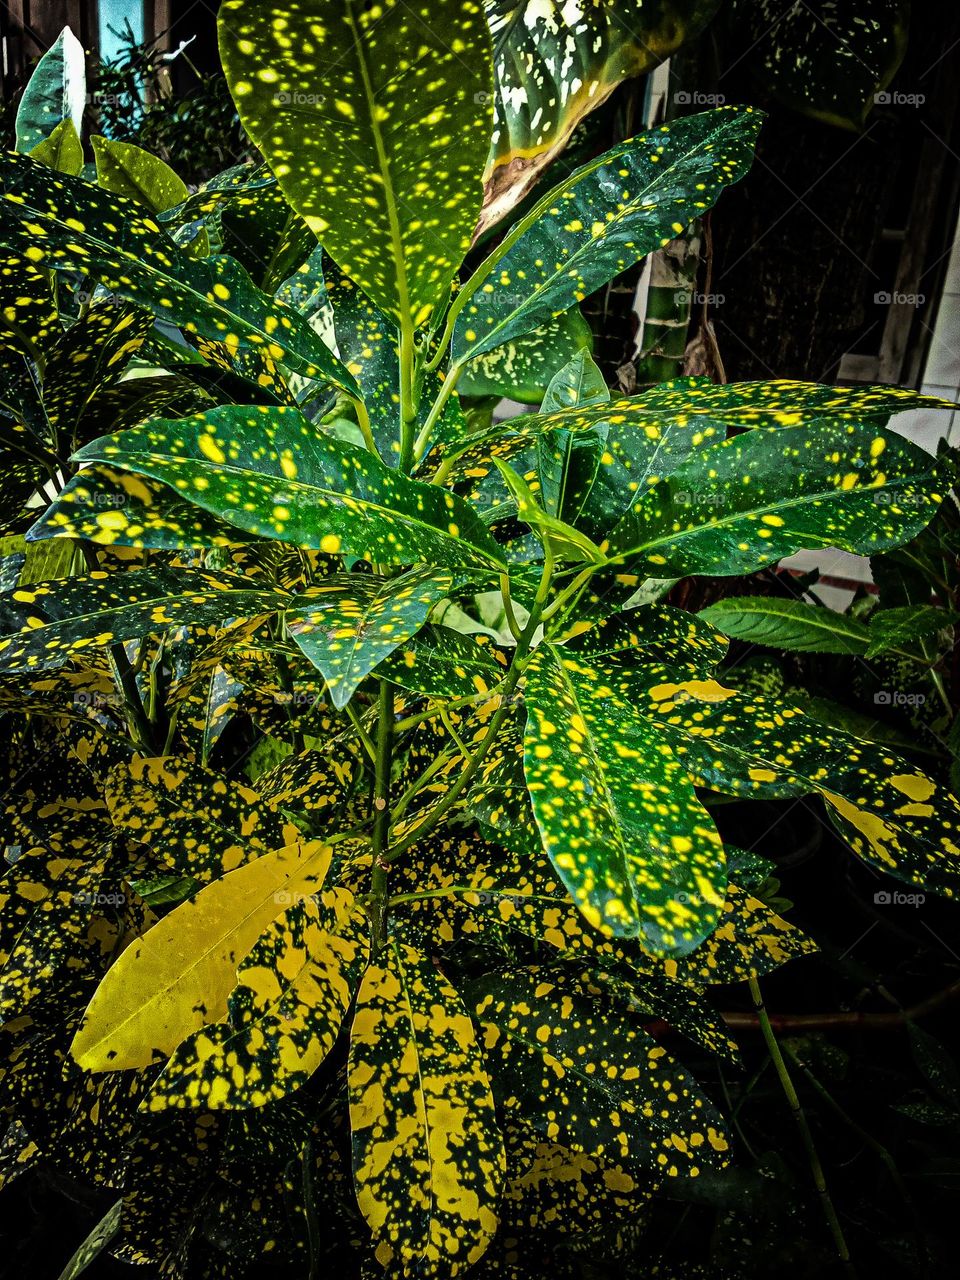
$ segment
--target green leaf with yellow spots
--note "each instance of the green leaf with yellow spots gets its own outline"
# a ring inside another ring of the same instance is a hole
[[[792,796],[817,793],[854,852],[874,866],[912,884],[953,895],[960,883],[960,802],[936,782],[882,744],[865,741],[805,716],[801,709],[778,699],[729,689],[690,670],[656,664],[632,667],[608,662],[603,673],[621,699],[663,736],[696,785],[735,795]]]
[[[716,10],[719,0],[601,0],[574,6],[559,0],[485,0],[494,42],[495,74],[495,131],[487,169],[487,189],[482,227],[492,227],[528,192],[586,115],[601,105],[621,82],[650,71],[698,33]]]
[[[265,929],[283,912],[284,895],[309,895],[321,889],[331,861],[331,847],[318,842],[292,844],[257,858],[200,890],[196,897],[174,909],[120,955],[98,986],[70,1049],[74,1060],[87,1071],[113,1071],[150,1066],[159,1056],[168,1057],[187,1036],[207,1025],[225,1019],[228,999],[234,988],[238,963],[247,956]]]
[[[600,550],[587,536],[554,515],[550,514],[539,505],[535,495],[524,479],[506,463],[495,457],[494,462],[516,508],[516,518],[530,527],[545,548],[549,548],[557,560],[603,564],[604,557]]]
[[[413,638],[398,647],[379,667],[378,674],[405,689],[437,697],[469,697],[489,691],[504,678],[508,662],[506,655],[484,634],[468,635],[444,626],[427,623]]]
[[[189,189],[173,169],[157,156],[133,144],[94,134],[91,139],[96,165],[97,180],[104,189],[139,202],[158,214],[180,205],[189,197]]]
[[[6,153],[0,156],[0,221],[9,244],[33,262],[58,271],[79,272],[191,334],[223,341],[230,349],[256,348],[308,377],[317,377],[351,394],[357,394],[356,383],[310,326],[296,312],[259,291],[241,265],[226,255],[197,259],[178,247],[141,203],[99,188],[81,178],[63,174],[51,177],[49,170],[27,157]]]
[[[115,826],[132,838],[150,847],[166,869],[204,885],[274,849],[296,842],[300,835],[298,828],[283,816],[278,806],[267,799],[259,785],[255,790],[182,759],[167,755],[162,758],[140,758],[112,770],[105,781],[104,798]]]
[[[589,361],[593,340],[592,331],[578,309],[574,308],[548,320],[545,324],[479,356],[465,365],[456,385],[461,395],[508,397],[524,404],[537,404],[547,391],[552,377],[560,372],[569,362],[585,356]],[[574,401],[554,406],[567,407]]]
[[[33,159],[56,171],[76,175],[80,174],[84,165],[83,149],[76,127],[70,118],[61,121],[49,136],[32,148],[29,153]]]
[[[701,573],[730,575],[754,571],[800,549],[832,547],[859,553],[881,551],[909,539],[931,521],[952,482],[956,464],[948,457],[940,460],[891,432],[829,421],[797,429],[759,428],[695,450],[666,477],[646,489],[610,534],[607,555],[648,576],[666,577]]]
[[[662,247],[716,202],[723,188],[743,177],[749,169],[762,116],[752,109],[733,106],[679,119],[615,147],[575,171],[516,222],[499,245],[468,280],[450,315],[456,316],[451,350],[458,365],[541,325],[575,305],[651,251]]]
[[[726,654],[728,643],[722,631],[711,624],[709,608],[696,615],[670,605],[656,603],[618,612],[591,625],[574,626],[574,634],[565,642],[565,648],[591,660],[622,654],[630,654],[645,661],[695,663],[711,672]]]
[[[96,301],[48,350],[43,380],[43,402],[48,421],[62,454],[67,457],[89,433],[89,423],[98,421],[97,397],[120,380],[128,362],[141,346],[153,322],[149,314],[115,298]]]
[[[394,468],[398,465],[400,452],[400,334],[393,321],[369,300],[357,286],[326,256],[324,263],[324,277],[338,351],[343,362],[359,382],[370,423],[373,437],[383,461]],[[466,422],[455,391],[447,401],[435,428],[436,437],[443,440],[459,440],[468,434]],[[436,373],[425,373],[416,418],[417,431],[423,427],[442,384]]]
[[[0,254],[0,347],[10,347],[27,355],[36,363],[42,364],[47,344],[61,333],[57,308],[54,302],[48,277],[25,255],[10,248]]]
[[[404,324],[420,325],[447,299],[453,278],[470,242],[482,200],[481,175],[492,128],[491,44],[482,6],[477,0],[441,0],[415,11],[398,0],[386,0],[372,9],[356,0],[306,0],[297,6],[257,0],[226,0],[219,13],[220,46],[227,77],[244,128],[266,157],[285,194],[340,266],[382,309]]]
[[[484,1049],[500,1107],[530,1125],[547,1140],[637,1170],[641,1168],[666,1177],[692,1177],[728,1163],[729,1142],[720,1117],[693,1080],[644,1030],[636,1016],[589,998],[569,975],[536,968],[478,979],[468,989],[483,1036]]]
[[[393,472],[367,451],[324,435],[297,410],[284,406],[227,406],[178,421],[160,420],[93,442],[77,452],[76,461],[109,463],[164,482],[198,506],[250,534],[335,554],[342,552],[393,564],[427,562],[451,567],[488,568],[502,564],[502,554],[477,515],[457,496]],[[48,512],[44,525],[49,528],[55,518]]]
[[[722,844],[710,817],[697,798],[681,761],[654,729],[633,715],[631,706],[605,678],[605,672],[545,643],[536,650],[527,669],[524,699],[528,713],[523,752],[526,783],[543,846],[588,923],[612,936],[640,938],[646,950],[657,955],[689,952],[713,929],[724,899],[725,863]]]
[[[20,152],[28,152],[53,133],[57,125],[67,119],[71,121],[77,134],[81,132],[86,95],[85,55],[81,43],[66,25],[36,66],[21,97],[16,116],[16,149]]]
[[[669,420],[678,418],[695,423],[702,429],[708,425],[727,429],[736,428],[812,426],[822,422],[849,422],[881,428],[886,426],[891,416],[912,409],[953,409],[952,402],[904,388],[879,384],[871,385],[838,386],[785,379],[717,384],[702,378],[680,378],[642,391],[633,399],[638,409]]]
[[[104,545],[156,549],[207,548],[222,547],[253,540],[253,536],[229,525],[183,498],[177,491],[149,478],[103,466],[87,466],[65,486],[54,504],[30,529],[31,545],[37,545],[46,539],[82,538]]]
[[[267,927],[237,970],[237,984],[227,1000],[229,1018],[195,1032],[178,1046],[152,1090],[145,1109],[156,1112],[171,1108],[246,1109],[278,1101],[305,1084],[335,1044],[369,956],[369,920],[348,889],[325,889],[288,907]]]
[[[377,668],[380,662],[420,629],[433,609],[448,593],[453,579],[449,571],[417,568],[392,579],[362,574],[335,575],[294,598],[284,616],[286,629],[309,661],[323,674],[333,705],[339,709],[346,705],[364,678]]]
[[[350,1040],[348,1079],[355,1188],[360,1209],[379,1247],[400,1256],[405,1273],[425,1277],[457,1276],[481,1258],[497,1227],[497,1205],[505,1172],[503,1139],[497,1124],[493,1098],[471,1018],[456,990],[431,960],[403,942],[391,941],[366,970],[358,995]]]
[[[545,414],[566,409],[608,403],[611,397],[601,371],[592,358],[588,349],[584,348],[577,352],[553,377],[548,385],[540,406],[540,413]]]
[[[60,665],[79,653],[181,626],[218,624],[232,618],[275,612],[289,602],[289,595],[275,590],[251,588],[244,580],[199,571],[164,568],[115,574],[99,571],[84,576],[19,588],[0,597],[0,671],[28,670]]]

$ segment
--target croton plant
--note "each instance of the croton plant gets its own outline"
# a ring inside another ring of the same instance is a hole
[[[49,79],[69,72],[64,44],[26,100],[42,137],[0,159],[3,525],[0,660],[4,750],[2,945],[4,1179],[38,1162],[100,1188],[108,1212],[70,1274],[100,1248],[171,1277],[349,1274],[431,1277],[563,1273],[580,1242],[635,1230],[658,1187],[722,1168],[734,1155],[725,1121],[682,1060],[738,1052],[708,995],[711,985],[753,980],[814,945],[763,902],[764,860],[723,844],[710,809],[713,796],[817,796],[856,856],[910,884],[950,894],[960,870],[960,805],[911,764],[771,698],[736,692],[716,678],[728,641],[711,623],[662,601],[679,577],[748,574],[802,547],[877,553],[914,537],[952,489],[954,458],[933,458],[886,427],[892,413],[929,401],[900,389],[681,380],[612,400],[579,335],[576,304],[701,215],[749,168],[760,117],[736,105],[679,119],[609,150],[530,206],[482,260],[463,266],[479,216],[492,127],[490,34],[477,2],[224,1],[220,16],[221,53],[242,121],[265,163],[234,168],[192,195],[162,163],[131,146],[95,137],[91,165]],[[456,387],[524,361],[547,385],[540,410],[499,422],[468,417]]]

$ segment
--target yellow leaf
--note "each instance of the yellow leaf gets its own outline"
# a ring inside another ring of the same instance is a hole
[[[293,844],[265,855],[214,882],[164,917],[141,939],[127,948],[104,978],[93,997],[70,1050],[80,1066],[93,1072],[148,1067],[158,1055],[167,1057],[191,1032],[227,1017],[227,999],[235,985],[237,968],[266,928],[299,895],[310,895],[321,888],[331,860],[331,847],[316,841]]]

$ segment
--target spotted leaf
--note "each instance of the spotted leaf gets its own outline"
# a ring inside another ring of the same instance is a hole
[[[612,936],[640,937],[646,949],[656,955],[689,951],[712,930],[723,902],[724,860],[722,844],[711,819],[697,799],[680,760],[631,714],[629,702],[621,702],[602,670],[580,662],[545,644],[535,652],[526,681],[527,725],[524,738],[524,766],[526,782],[543,845],[586,919]]]
[[[362,680],[378,666],[379,662],[420,629],[431,611],[448,592],[453,578],[447,572],[418,568],[396,578],[375,578],[370,575],[337,575],[295,597],[285,615],[285,626],[303,653],[323,674],[334,706],[340,709],[350,700]]]
[[[611,398],[601,371],[593,360],[588,350],[582,349],[557,371],[549,383],[540,406],[540,412],[544,414],[576,407],[607,403]]]
[[[438,697],[470,697],[479,693],[486,693],[506,675],[507,657],[484,635],[467,635],[444,626],[427,624],[413,637],[388,656],[378,669],[380,675],[405,689]]]
[[[107,190],[140,202],[157,214],[179,205],[188,198],[189,192],[185,183],[163,160],[147,151],[130,143],[95,135],[91,139],[96,165],[97,179],[100,185]]]
[[[930,522],[951,483],[955,464],[949,457],[938,462],[926,452],[890,432],[869,430],[850,423],[822,422],[814,426],[788,431],[762,427],[696,450],[670,474],[645,491],[609,535],[608,555],[652,576],[663,577],[702,573],[734,574],[752,572],[802,548],[831,546],[854,552],[878,552],[909,538]]]
[[[960,874],[960,802],[913,765],[889,751],[885,745],[862,740],[805,716],[801,708],[758,694],[740,694],[694,672],[655,664],[636,668],[606,664],[605,675],[628,703],[663,735],[695,783],[726,793],[771,796],[821,795],[830,816],[858,855],[897,878],[954,895]]]
[[[494,225],[528,192],[586,114],[600,106],[622,81],[650,71],[698,33],[717,8],[717,0],[676,0],[651,4],[646,0],[599,0],[575,6],[555,0],[485,0],[494,41],[495,71],[495,131],[486,173],[487,188],[482,227]]]
[[[81,173],[84,163],[82,144],[72,119],[68,118],[61,121],[49,136],[32,148],[29,153],[34,160],[56,171],[76,175]]]
[[[519,1117],[547,1140],[634,1169],[645,1169],[665,1177],[692,1177],[727,1163],[729,1143],[719,1116],[689,1075],[643,1030],[636,1017],[590,999],[569,977],[533,968],[476,980],[469,988],[501,1107]]]
[[[60,333],[58,313],[52,297],[49,280],[27,256],[8,248],[0,258],[0,345],[12,347],[31,357],[35,362],[42,363],[47,343]]]
[[[69,26],[65,26],[34,69],[21,98],[16,115],[16,143],[18,152],[29,151],[53,132],[56,126],[66,119],[71,121],[78,135],[81,131],[86,95],[85,59],[83,47]]]
[[[474,0],[441,0],[415,11],[395,0],[370,8],[354,0],[306,0],[298,6],[227,0],[220,10],[220,44],[227,76],[245,129],[265,154],[286,195],[344,271],[389,315],[417,327],[447,298],[450,284],[470,241],[482,199],[480,176],[490,139],[492,78],[489,36],[481,5]]]
[[[695,615],[666,604],[649,604],[610,615],[589,628],[574,626],[574,634],[566,641],[565,648],[593,659],[627,653],[633,654],[645,660],[702,664],[705,670],[712,671],[726,654],[728,643],[721,631],[711,624],[709,609]]]
[[[315,898],[305,898],[284,910],[267,928],[237,969],[237,984],[228,999],[229,1019],[198,1031],[179,1045],[153,1088],[146,1109],[152,1111],[191,1107],[239,1109],[266,1106],[304,1085],[334,1045],[367,962],[369,921],[347,890],[324,890]]]
[[[197,571],[177,571],[169,569],[148,569],[116,575],[99,570],[84,577],[35,584],[0,596],[0,671],[22,670],[59,665],[77,653],[180,626],[218,623],[230,618],[274,612],[289,600],[287,594],[268,589],[251,589],[243,580]]]
[[[585,356],[588,360],[593,341],[591,329],[576,307],[549,320],[545,324],[479,356],[465,366],[458,380],[458,390],[462,395],[508,397],[525,404],[536,404],[548,389],[552,376],[557,375],[568,362]],[[553,407],[568,407],[573,401]]]
[[[381,1246],[400,1256],[406,1274],[428,1277],[457,1276],[481,1258],[497,1227],[496,1209],[505,1170],[504,1143],[496,1122],[493,1099],[471,1019],[455,989],[432,962],[411,947],[394,940],[368,968],[361,983],[350,1041],[348,1080],[355,1183],[360,1210]]]
[[[156,420],[140,428],[92,442],[77,453],[78,460],[108,462],[164,482],[208,512],[249,533],[335,554],[367,555],[385,563],[415,563],[430,559],[434,564],[459,567],[490,567],[502,563],[502,554],[475,513],[453,494],[394,473],[367,451],[323,435],[298,411],[284,406],[228,406],[178,421]],[[59,512],[55,505],[37,528],[45,536],[56,530]],[[118,519],[115,539],[108,528],[102,540],[126,544],[127,534]]]
[[[358,392],[354,381],[310,326],[289,308],[276,303],[256,288],[238,262],[224,255],[196,259],[181,250],[139,203],[96,187],[81,178],[62,174],[52,179],[47,169],[28,158],[7,153],[0,157],[0,215],[9,243],[33,262],[55,270],[84,273],[117,294],[147,308],[191,334],[217,339],[236,349],[246,346],[262,350],[300,373],[319,378],[351,394]]]
[[[452,353],[458,365],[542,324],[571,307],[654,249],[660,249],[715,202],[723,188],[742,177],[749,169],[761,116],[751,108],[727,107],[680,119],[615,147],[579,169],[535,204],[509,231],[502,242],[466,283],[457,311]]]
[[[113,1071],[150,1065],[158,1054],[167,1058],[190,1033],[226,1017],[228,998],[234,987],[237,966],[282,909],[283,894],[312,894],[321,888],[331,860],[331,848],[319,842],[292,845],[261,856],[202,889],[195,898],[175,908],[123,952],[99,985],[70,1048],[75,1061],[87,1071]]]
[[[300,833],[261,792],[174,757],[138,758],[109,772],[103,794],[115,825],[136,840],[151,847],[166,868],[204,885],[278,847],[297,842]]]

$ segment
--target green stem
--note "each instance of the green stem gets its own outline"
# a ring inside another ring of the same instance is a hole
[[[415,365],[415,347],[413,331],[408,319],[404,319],[401,324],[399,361],[400,401],[400,470],[406,474],[411,471],[415,460],[414,437],[416,410],[414,399]]]
[[[394,719],[394,697],[393,686],[383,679],[380,683],[373,804],[374,812],[372,840],[373,846],[373,868],[371,885],[372,951],[377,955],[386,943],[388,922],[387,878],[389,866],[387,855],[390,823],[390,792]]]
[[[455,750],[448,747],[432,760],[430,764],[424,769],[402,795],[393,808],[391,818],[392,826],[396,826],[409,805],[422,790],[434,775],[438,772],[457,754]]]
[[[355,709],[352,700],[345,705],[344,709],[359,737],[371,761],[376,762],[376,747]]]
[[[848,1273],[854,1274],[849,1251],[838,1216],[829,1194],[824,1173],[811,1131],[766,1011],[758,981],[752,976],[749,980],[749,988],[765,1043],[798,1128],[822,1209],[835,1243],[838,1255]]]
[[[355,399],[351,398],[351,402],[355,408],[358,424],[367,449],[376,457],[382,459],[373,435],[368,411],[362,399]]]
[[[447,401],[455,389],[461,373],[463,365],[453,365],[448,371],[436,399],[433,404],[413,447],[413,456],[418,462],[425,452],[431,438],[433,430],[442,413]]]

